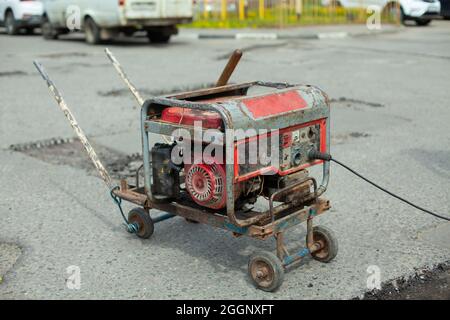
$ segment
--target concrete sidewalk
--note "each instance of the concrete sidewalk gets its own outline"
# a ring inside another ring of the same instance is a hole
[[[179,38],[198,39],[246,39],[265,40],[288,39],[333,39],[382,34],[400,32],[404,27],[390,24],[381,25],[381,30],[369,30],[366,25],[337,25],[315,26],[308,26],[292,27],[284,29],[269,28],[259,29],[253,29],[249,28],[241,29],[212,29],[190,28],[180,28]]]

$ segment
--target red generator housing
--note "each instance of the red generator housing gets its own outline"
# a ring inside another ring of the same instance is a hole
[[[310,86],[294,86],[278,84],[270,85],[253,83],[241,85],[232,85],[224,87],[220,93],[212,89],[202,96],[196,96],[195,92],[182,94],[172,97],[178,99],[186,97],[186,105],[170,105],[171,96],[165,101],[168,105],[153,104],[151,110],[146,116],[152,118],[152,128],[158,127],[157,134],[163,127],[166,134],[172,129],[171,135],[182,129],[190,134],[184,141],[184,154],[189,147],[192,160],[178,166],[181,179],[173,179],[180,182],[180,188],[199,206],[216,210],[226,209],[232,202],[234,208],[239,209],[256,202],[259,196],[269,197],[279,190],[295,183],[307,176],[305,169],[313,165],[322,164],[321,160],[309,160],[308,153],[313,149],[323,152],[328,152],[328,123],[329,109],[327,96],[318,88]],[[277,154],[275,160],[268,163],[261,161],[259,151],[256,157],[250,146],[260,146],[266,144],[270,156]],[[211,130],[216,138],[213,142],[196,138],[193,132],[195,123],[201,131]],[[208,143],[215,144],[217,148],[223,148],[219,156],[204,155]],[[167,194],[167,187],[160,190],[157,187],[153,189],[160,197],[174,199],[182,193]],[[249,89],[258,89],[259,94],[247,96]],[[200,144],[200,148],[193,148],[195,142]],[[329,175],[326,167],[323,176]],[[165,180],[157,178],[153,177],[154,181]],[[270,149],[276,144],[277,150]],[[234,137],[226,138],[229,133]],[[229,181],[232,187],[226,186]],[[220,108],[220,113],[214,108]],[[173,169],[172,174],[178,174]],[[175,142],[172,147],[177,147]],[[226,145],[231,141],[232,145]]]

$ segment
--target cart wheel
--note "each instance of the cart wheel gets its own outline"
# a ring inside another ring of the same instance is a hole
[[[284,270],[283,266],[281,262],[277,256],[270,252],[263,251],[252,254],[249,260],[248,267],[248,272],[255,286],[260,289],[265,291],[272,292],[279,288],[283,282],[284,278]]]
[[[327,263],[334,259],[338,252],[338,243],[337,239],[334,234],[331,230],[325,227],[321,226],[315,226],[313,229],[313,236],[314,242],[319,242],[323,248],[311,254],[314,259],[321,262]]]
[[[198,221],[187,218],[185,218],[186,222],[194,224],[198,224],[199,222]]]
[[[145,239],[147,239],[151,237],[154,231],[154,224],[152,219],[147,211],[142,208],[134,208],[129,212],[128,217],[128,221],[130,224],[135,223],[139,226],[139,229],[137,233],[136,233],[138,237]]]

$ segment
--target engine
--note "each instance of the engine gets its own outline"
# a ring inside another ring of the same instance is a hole
[[[214,209],[220,209],[224,207],[226,203],[226,173],[224,165],[213,162],[209,164],[193,164],[185,165],[184,169],[185,171],[185,188],[193,200],[198,204],[202,206]]]
[[[314,109],[317,97],[313,101],[308,95],[302,94],[295,90],[289,90],[280,94],[270,94],[255,98],[238,99],[239,108],[249,120],[244,117],[238,118],[236,114],[232,114],[235,123],[241,124],[244,129],[255,128],[255,134],[236,138],[232,147],[234,159],[233,172],[234,205],[236,209],[255,203],[259,196],[269,197],[278,191],[305,179],[308,175],[307,168],[322,162],[317,160],[312,161],[308,160],[308,152],[313,149],[326,151],[327,102],[325,96],[319,105],[326,107]],[[201,148],[194,148],[195,136],[183,141],[184,149],[178,150],[181,139],[173,143],[157,144],[151,149],[153,174],[152,193],[158,198],[165,200],[189,200],[199,206],[215,210],[225,209],[227,203],[227,167],[225,160],[226,152],[232,152],[223,144],[220,156],[205,156],[206,143],[200,142]],[[212,111],[175,107],[166,107],[161,110],[160,123],[178,128],[191,128],[197,123],[201,123],[202,130],[212,129],[224,133],[225,126],[220,114]],[[252,143],[257,145],[266,144],[269,150],[268,154],[278,160],[274,163],[267,164],[259,161],[260,154],[250,151]],[[273,132],[260,133],[256,129],[273,127],[277,118],[286,125]],[[175,150],[179,154],[190,152],[189,162],[184,156],[183,162],[174,163],[171,158]],[[309,187],[304,190],[296,190],[296,195],[284,195],[280,201],[292,201],[296,197],[309,192]],[[232,97],[221,97],[203,101],[210,102],[235,102]],[[277,146],[277,150],[270,149],[273,145]],[[306,116],[308,111],[314,116]],[[251,161],[255,156],[258,161]],[[201,161],[194,161],[200,157]]]

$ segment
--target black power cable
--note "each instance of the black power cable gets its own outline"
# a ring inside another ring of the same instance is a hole
[[[426,209],[415,204],[389,191],[368,179],[346,165],[335,159],[331,155],[324,153],[319,152],[313,149],[309,154],[309,159],[318,159],[326,161],[332,161],[339,165],[368,183],[372,185],[380,190],[401,201],[421,211],[431,215],[437,218],[444,219],[442,220],[450,221],[450,218],[441,215]]]

